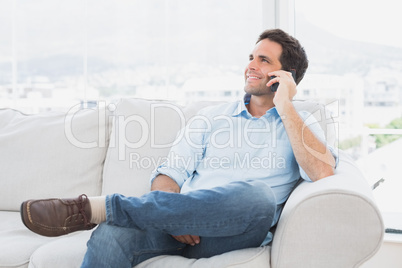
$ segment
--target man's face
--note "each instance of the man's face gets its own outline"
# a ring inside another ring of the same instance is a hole
[[[246,93],[257,96],[273,94],[270,89],[266,85],[270,79],[268,75],[269,72],[280,70],[282,66],[279,60],[282,50],[281,45],[268,39],[264,39],[257,43],[254,49],[250,55],[249,63],[246,67],[245,72],[245,85],[244,89]]]

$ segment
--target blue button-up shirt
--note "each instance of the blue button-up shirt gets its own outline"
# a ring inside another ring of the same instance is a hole
[[[165,162],[154,171],[151,177],[151,182],[158,174],[164,174],[175,180],[181,188],[181,193],[199,189],[207,189],[227,184],[233,181],[261,180],[265,182],[272,188],[277,200],[277,209],[273,224],[277,222],[283,205],[300,177],[306,180],[312,181],[297,163],[282,121],[275,107],[271,108],[260,118],[253,117],[247,110],[246,105],[250,101],[250,96],[246,95],[244,101],[223,104],[202,109],[197,116],[193,117],[179,134]],[[322,129],[310,113],[301,111],[299,113],[311,130],[321,140],[325,139]],[[273,238],[270,232],[262,245],[268,244]]]

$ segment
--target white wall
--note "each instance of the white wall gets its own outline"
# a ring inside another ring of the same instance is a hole
[[[361,268],[402,268],[402,234],[386,234],[383,244],[380,249],[375,256],[374,256],[368,261],[361,266]]]

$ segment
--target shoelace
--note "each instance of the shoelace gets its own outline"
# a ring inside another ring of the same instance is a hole
[[[84,194],[83,194],[78,197],[78,201],[74,200],[73,201],[72,203],[68,202],[69,214],[70,216],[76,215],[74,219],[76,222],[78,219],[80,214],[83,217],[85,226],[90,226],[92,225],[88,219],[84,208],[88,201],[88,197]],[[75,205],[78,209],[78,213],[75,214],[74,211],[74,207]],[[70,223],[73,219],[73,218],[72,216],[70,219]]]

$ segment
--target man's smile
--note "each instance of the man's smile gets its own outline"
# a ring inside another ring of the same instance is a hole
[[[253,74],[249,73],[251,74],[246,74],[247,79],[248,81],[251,80],[258,80],[262,79],[262,77],[256,74]]]

